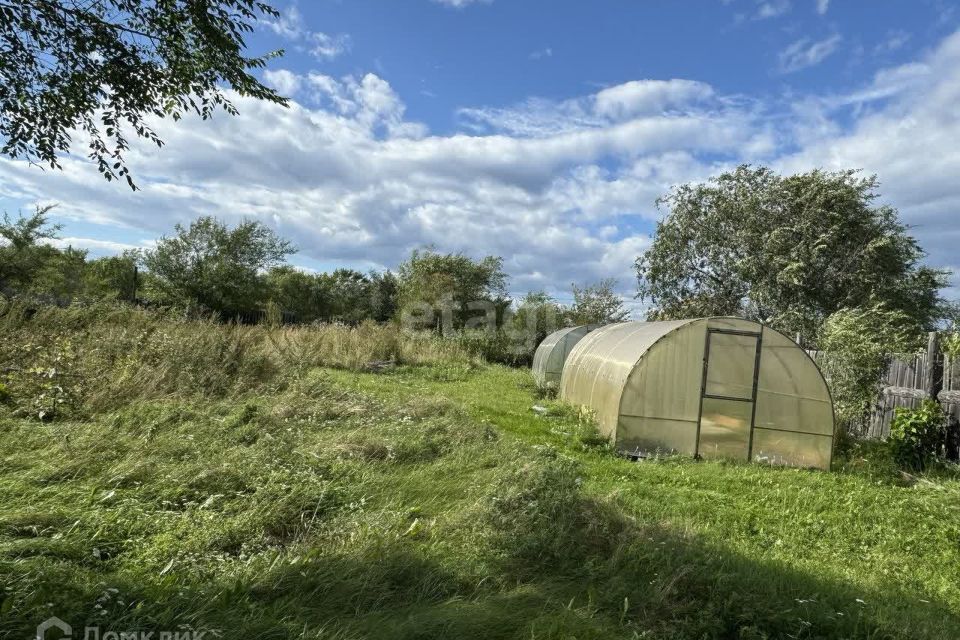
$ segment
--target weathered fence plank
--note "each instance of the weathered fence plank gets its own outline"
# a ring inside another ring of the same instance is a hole
[[[952,359],[942,354],[938,332],[930,332],[926,353],[916,354],[892,354],[881,384],[881,390],[871,413],[864,424],[859,426],[859,431],[869,438],[884,438],[889,435],[891,422],[898,407],[917,408],[925,398],[938,399],[947,414],[953,439],[959,440],[949,445],[955,453],[960,447],[960,359]],[[810,350],[809,354],[822,369],[829,371],[829,353]]]

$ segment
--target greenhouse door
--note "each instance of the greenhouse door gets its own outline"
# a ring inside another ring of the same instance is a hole
[[[750,456],[761,342],[761,333],[718,329],[707,329],[697,439],[697,455],[704,458],[724,458],[748,460]]]

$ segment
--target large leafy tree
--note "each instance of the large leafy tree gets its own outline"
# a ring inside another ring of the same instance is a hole
[[[140,258],[139,252],[134,250],[127,250],[120,255],[103,257],[88,261],[85,266],[84,279],[84,290],[87,295],[94,298],[129,301],[133,301],[137,299],[138,279],[138,273],[137,264]]]
[[[263,272],[281,263],[286,256],[294,252],[293,245],[277,236],[273,231],[256,221],[244,221],[232,229],[215,218],[207,216],[198,218],[186,228],[177,224],[175,236],[161,238],[154,249],[145,252],[143,261],[150,273],[152,285],[161,299],[168,302],[226,314],[249,311],[260,308],[266,301],[269,294]]]
[[[516,332],[522,333],[528,340],[531,350],[552,332],[572,322],[569,309],[557,301],[544,290],[529,292],[520,300],[509,326]]]
[[[863,309],[842,309],[830,315],[822,325],[817,345],[824,351],[819,363],[829,382],[837,416],[844,429],[855,433],[866,425],[865,421],[881,392],[881,384],[891,353],[914,353],[922,344],[916,332],[913,319],[901,310],[890,310],[879,305]]]
[[[399,305],[401,313],[420,313],[429,310],[430,326],[441,329],[444,315],[449,312],[454,328],[464,327],[468,320],[492,309],[499,315],[507,305],[506,298],[506,284],[507,276],[502,267],[502,258],[489,255],[477,261],[461,253],[441,254],[431,249],[413,251],[410,257],[398,267]]]
[[[374,320],[382,322],[390,320],[396,315],[399,285],[398,278],[393,272],[387,270],[382,272],[371,271],[369,275],[371,288],[370,309],[370,317]]]
[[[580,287],[575,284],[571,285],[574,302],[570,310],[571,321],[575,324],[604,324],[622,322],[629,318],[631,312],[625,307],[622,297],[615,292],[616,281],[612,279],[604,279],[597,283]]]
[[[296,321],[305,323],[314,321],[322,318],[326,304],[325,293],[316,275],[305,272],[289,265],[282,265],[271,268],[265,277],[265,284],[269,291],[270,298],[283,311],[293,314]]]
[[[758,320],[811,341],[827,316],[843,308],[871,308],[877,305],[906,314],[917,328],[931,327],[937,319],[940,302],[937,291],[945,285],[945,273],[922,265],[924,252],[899,220],[896,209],[876,203],[878,180],[853,171],[825,172],[820,170],[784,177],[762,167],[743,166],[705,182],[678,186],[658,202],[670,211],[658,225],[653,245],[636,263],[640,297],[652,303],[651,320],[712,315],[736,315]]]
[[[260,68],[276,53],[258,57],[246,57],[244,37],[260,19],[277,15],[267,3],[251,0],[0,0],[0,134],[3,154],[59,168],[58,157],[69,151],[75,130],[89,138],[89,155],[106,179],[124,178],[135,188],[123,156],[128,146],[128,132],[161,145],[162,141],[150,126],[150,116],[178,119],[186,112],[195,112],[206,120],[218,106],[235,113],[222,88],[227,86],[240,94],[283,104],[285,100],[259,82],[249,71]]]
[[[339,268],[330,273],[321,273],[317,277],[326,302],[323,311],[323,319],[355,324],[371,316],[372,286],[370,279],[364,274],[351,269]]]

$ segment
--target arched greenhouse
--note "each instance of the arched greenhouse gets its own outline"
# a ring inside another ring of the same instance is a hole
[[[562,328],[548,335],[540,344],[535,352],[532,365],[532,371],[535,383],[541,388],[558,387],[560,382],[564,364],[573,347],[586,335],[601,325],[594,324]]]
[[[601,433],[610,437],[621,451],[636,455],[678,453],[703,457],[763,461],[775,464],[830,469],[834,431],[833,404],[823,376],[808,354],[789,338],[768,327],[742,319],[717,317],[674,321],[617,323],[594,330],[574,345],[563,368],[559,395],[567,401],[594,410]]]

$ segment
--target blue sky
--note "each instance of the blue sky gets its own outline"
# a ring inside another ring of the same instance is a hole
[[[286,49],[262,76],[294,101],[288,110],[237,98],[240,117],[157,125],[168,145],[161,151],[137,144],[128,157],[142,192],[102,181],[79,148],[60,173],[0,160],[0,208],[12,211],[54,201],[66,241],[100,255],[145,243],[200,214],[259,219],[297,242],[296,263],[309,269],[394,267],[413,248],[430,244],[444,250],[503,255],[515,294],[542,287],[565,299],[570,283],[616,277],[625,296],[633,293],[632,260],[648,246],[658,213],[653,201],[673,184],[705,178],[741,162],[765,163],[781,171],[852,167],[879,174],[883,201],[896,206],[930,253],[929,263],[957,271],[960,239],[960,10],[941,0],[890,2],[799,0],[668,2],[506,0],[276,1],[282,18],[261,24],[248,41],[253,52]]]

